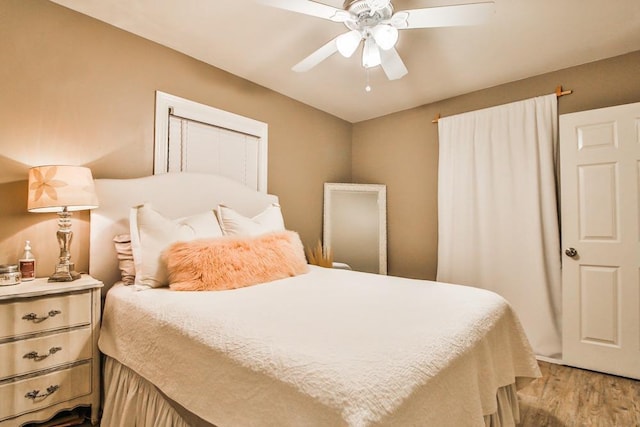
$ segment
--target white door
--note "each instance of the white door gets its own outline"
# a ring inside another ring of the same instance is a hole
[[[563,361],[569,365],[640,379],[640,236],[639,221],[640,149],[640,103],[560,115],[561,200],[563,259]]]

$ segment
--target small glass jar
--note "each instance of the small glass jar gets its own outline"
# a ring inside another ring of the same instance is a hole
[[[17,264],[4,264],[0,266],[0,286],[5,286],[16,285],[21,283],[21,273]]]

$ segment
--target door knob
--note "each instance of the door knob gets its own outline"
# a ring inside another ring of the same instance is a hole
[[[573,258],[573,257],[577,256],[578,253],[576,249],[572,247],[569,248],[565,250],[565,252],[566,255]]]

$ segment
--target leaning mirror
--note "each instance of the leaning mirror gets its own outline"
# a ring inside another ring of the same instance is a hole
[[[382,274],[387,274],[386,202],[386,186],[377,184],[324,183],[324,208],[323,243],[325,250],[331,249],[334,262],[347,264],[352,270]]]

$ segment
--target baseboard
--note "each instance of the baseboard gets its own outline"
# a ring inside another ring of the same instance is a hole
[[[565,365],[565,364],[562,359],[551,357],[536,355],[537,360],[549,363],[561,365]]]

